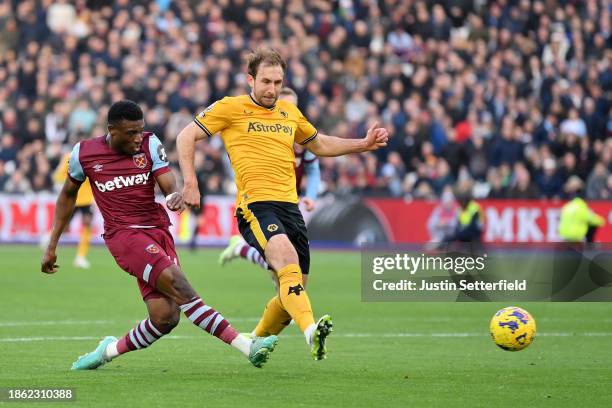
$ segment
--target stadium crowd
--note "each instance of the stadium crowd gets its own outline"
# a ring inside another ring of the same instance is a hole
[[[608,1],[451,0],[432,2],[409,0],[159,0],[155,1],[57,0],[0,0],[0,191],[11,193],[53,190],[52,174],[62,156],[81,138],[105,133],[105,117],[109,104],[124,97],[138,102],[144,108],[146,126],[163,140],[172,163],[176,165],[175,137],[196,113],[223,96],[248,93],[244,55],[264,42],[280,51],[289,63],[285,82],[299,95],[299,107],[321,132],[349,138],[362,136],[374,120],[384,124],[393,136],[388,148],[376,153],[321,159],[322,192],[433,199],[452,187],[468,184],[477,198],[563,198],[565,183],[574,174],[584,182],[588,199],[612,199],[612,122],[610,111],[612,85],[611,6]],[[232,172],[219,137],[199,145],[196,161],[206,193],[233,194]]]

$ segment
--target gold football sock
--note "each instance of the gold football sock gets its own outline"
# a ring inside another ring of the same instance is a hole
[[[303,333],[310,325],[314,324],[314,320],[311,305],[308,296],[303,286],[302,273],[298,264],[291,264],[286,266],[277,272],[279,284],[280,299],[284,308],[296,323]]]
[[[278,334],[291,322],[291,317],[283,307],[281,302],[278,296],[274,296],[267,304],[262,317],[254,331],[256,336],[265,337]]]
[[[87,258],[86,257],[89,249],[91,237],[91,227],[83,227],[80,239],[77,250],[77,257]]]

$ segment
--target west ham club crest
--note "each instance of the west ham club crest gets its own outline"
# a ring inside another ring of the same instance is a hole
[[[160,249],[154,244],[150,244],[144,249],[148,252],[152,254],[156,254],[160,252]]]
[[[145,153],[140,153],[135,155],[134,154],[133,159],[135,166],[142,169],[146,167],[147,163],[147,159]]]

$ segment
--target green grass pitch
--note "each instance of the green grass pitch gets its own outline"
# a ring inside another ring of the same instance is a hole
[[[277,349],[264,369],[257,369],[231,348],[193,326],[184,317],[173,333],[148,349],[123,356],[94,372],[70,372],[70,364],[81,354],[93,349],[104,335],[121,336],[147,314],[134,280],[119,269],[105,248],[96,246],[91,252],[92,270],[77,270],[71,266],[75,247],[63,247],[59,252],[60,271],[52,277],[39,273],[41,253],[36,247],[2,246],[0,252],[4,265],[0,289],[0,387],[70,387],[76,389],[76,401],[65,403],[4,403],[0,405],[71,407],[120,406],[224,407],[237,406],[260,407],[327,406],[376,407],[507,407],[612,407],[612,303],[539,303],[517,304],[534,314],[539,332],[530,348],[516,353],[502,351],[493,344],[488,335],[489,318],[505,303],[362,303],[360,299],[360,258],[357,252],[313,251],[309,293],[316,315],[331,313],[336,328],[328,343],[329,359],[319,362],[312,361],[307,346],[294,325],[282,334]],[[205,301],[220,310],[239,331],[251,331],[273,290],[267,273],[239,260],[222,269],[216,264],[217,250],[202,250],[192,253],[183,249],[178,251],[187,276]]]

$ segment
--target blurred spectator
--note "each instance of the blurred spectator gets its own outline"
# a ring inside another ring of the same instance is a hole
[[[535,199],[539,197],[539,193],[537,187],[532,183],[530,174],[525,166],[521,163],[516,163],[514,167],[514,172],[515,178],[512,186],[508,189],[507,198],[516,199]]]
[[[14,162],[17,158],[18,148],[17,148],[14,136],[9,132],[4,133],[0,142],[0,160],[4,162]]]
[[[362,121],[365,117],[369,107],[370,103],[365,97],[363,93],[357,90],[347,102],[345,110],[346,118],[349,122],[355,124]]]
[[[453,185],[455,181],[448,163],[445,159],[441,158],[436,163],[435,175],[432,181],[432,186],[436,194],[436,195],[440,196],[445,187]]]
[[[69,109],[69,105],[65,103],[58,103],[53,106],[53,110],[45,115],[45,133],[48,142],[59,142],[61,143],[66,141],[68,134],[68,118],[70,114]]]
[[[515,125],[510,117],[505,117],[502,123],[501,136],[497,141],[493,147],[491,162],[492,165],[497,166],[501,165],[503,163],[513,165],[518,161],[523,159],[523,145],[517,138]]]
[[[489,188],[488,194],[485,196],[492,199],[500,199],[506,197],[506,189],[503,184],[503,180],[502,176],[497,168],[491,168],[488,172],[487,177],[487,181]]]
[[[583,119],[580,118],[578,110],[573,108],[569,110],[568,118],[563,121],[560,126],[560,132],[567,134],[573,134],[581,138],[587,136],[587,127]]]
[[[383,185],[387,186],[389,192],[391,196],[398,197],[402,195],[402,183],[405,173],[404,165],[399,154],[396,152],[391,152],[388,156],[387,161],[383,166],[381,170],[381,176]]]
[[[543,170],[537,179],[538,187],[542,194],[546,198],[559,198],[562,191],[563,184],[563,180],[557,171],[555,159],[550,158],[546,158],[543,163]]]
[[[612,190],[610,189],[612,186],[610,182],[612,178],[611,174],[602,162],[597,162],[587,180],[586,191],[586,198],[590,200],[608,200],[612,199]]]
[[[86,100],[82,100],[77,105],[75,109],[71,112],[68,123],[68,129],[71,134],[82,133],[89,134],[96,123],[97,117],[96,113],[90,106]]]
[[[458,204],[455,199],[450,186],[443,191],[440,204],[434,208],[430,217],[426,224],[431,238],[431,242],[440,242],[444,240],[444,238],[452,235],[456,228],[458,217],[458,213],[460,209]]]
[[[4,191],[4,187],[9,178],[9,176],[6,171],[5,161],[0,160],[0,191]]]
[[[475,136],[467,142],[466,151],[469,172],[475,180],[485,180],[488,164],[487,157],[487,153],[484,140],[481,136]]]
[[[74,26],[77,16],[74,6],[67,1],[69,0],[58,0],[50,5],[47,12],[47,20],[46,22],[50,30],[57,34],[62,34],[70,31]]]
[[[356,158],[321,160],[324,193],[352,193],[437,199],[447,186],[468,179],[477,183],[479,198],[532,197],[562,197],[562,183],[574,174],[587,181],[588,194],[605,198],[611,182],[603,173],[612,171],[612,154],[609,92],[612,88],[610,8],[605,0],[573,1],[452,1],[448,2],[351,0],[346,2],[233,0],[98,1],[0,0],[0,160],[3,164],[4,190],[49,190],[42,170],[72,145],[79,134],[96,135],[106,132],[105,111],[111,102],[128,97],[141,104],[146,114],[146,127],[164,140],[171,165],[176,166],[175,138],[179,131],[200,111],[222,97],[247,92],[243,56],[263,42],[278,49],[287,60],[286,84],[299,92],[302,112],[324,133],[357,138],[376,120],[389,129],[393,136],[388,149]],[[219,192],[232,194],[227,187],[233,176],[221,143],[214,138],[202,149],[218,180]]]
[[[4,187],[4,191],[8,193],[23,194],[31,191],[31,187],[30,183],[23,173],[24,172],[19,169],[14,171],[11,177],[5,182]]]

